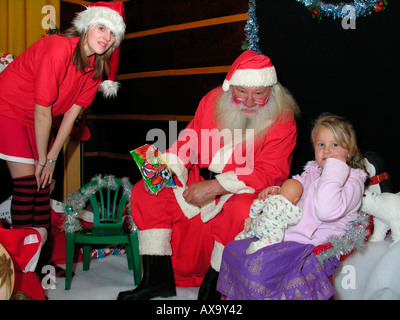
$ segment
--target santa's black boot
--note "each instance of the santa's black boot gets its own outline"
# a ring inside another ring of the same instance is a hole
[[[176,295],[176,288],[172,266],[171,256],[164,256],[142,255],[143,269],[143,278],[138,287],[133,290],[129,291],[120,292],[117,298],[119,300],[148,300],[157,297],[168,297]]]
[[[210,267],[205,275],[205,276],[200,287],[198,295],[198,300],[221,300],[221,295],[216,289],[218,280],[219,272],[218,272],[211,267]]]

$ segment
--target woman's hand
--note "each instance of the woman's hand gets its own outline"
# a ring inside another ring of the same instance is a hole
[[[36,163],[35,174],[39,188],[51,183],[52,178],[56,164],[55,160],[70,134],[76,119],[82,112],[83,108],[74,104],[65,114],[58,130],[57,135],[51,148],[47,154],[47,149],[52,121],[51,107],[43,107],[36,104],[35,115],[35,126],[38,152],[39,156],[39,161]],[[47,159],[52,159],[55,161],[49,162]]]
[[[35,171],[35,175],[37,182],[38,186],[38,190],[39,190],[41,186],[43,188],[47,185],[51,183],[55,167],[55,161],[50,163],[51,162],[46,161],[44,165],[39,161],[36,161],[35,166],[36,166]]]

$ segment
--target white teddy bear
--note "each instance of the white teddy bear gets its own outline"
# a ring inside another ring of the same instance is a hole
[[[398,241],[400,240],[400,191],[398,194],[385,192],[380,194],[369,190],[365,190],[361,208],[361,210],[373,216],[374,216],[374,230],[373,234],[368,241],[383,241],[386,236],[387,231],[391,229],[392,238],[394,242],[390,245],[393,246]]]

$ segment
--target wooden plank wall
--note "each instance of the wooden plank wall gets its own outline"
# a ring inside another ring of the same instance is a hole
[[[130,156],[129,151],[146,143],[154,143],[146,138],[147,134],[159,129],[165,133],[165,143],[158,141],[159,145],[169,146],[169,138],[173,139],[179,131],[183,129],[192,118],[202,96],[215,87],[221,85],[229,66],[241,52],[241,43],[245,38],[244,26],[247,20],[248,0],[196,0],[124,0],[126,15],[127,33],[122,45],[118,76],[122,86],[115,100],[105,100],[99,93],[88,112],[88,123],[92,136],[82,147],[83,157],[83,182],[89,181],[95,174],[113,174],[120,177],[128,176],[133,184],[140,178],[138,170]],[[82,4],[88,5],[90,1],[68,0],[61,3],[61,30],[68,27],[76,12],[83,10]]]

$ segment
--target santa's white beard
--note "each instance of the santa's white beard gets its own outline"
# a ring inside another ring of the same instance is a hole
[[[233,132],[235,128],[242,130],[243,136],[246,132],[246,130],[254,130],[254,137],[256,138],[261,133],[265,133],[267,128],[271,125],[272,121],[270,119],[275,102],[272,96],[269,99],[266,105],[262,106],[257,105],[254,107],[249,109],[241,103],[237,104],[232,100],[230,91],[222,96],[216,109],[215,116],[220,130],[229,129]],[[252,111],[250,112],[245,112],[241,110]]]

